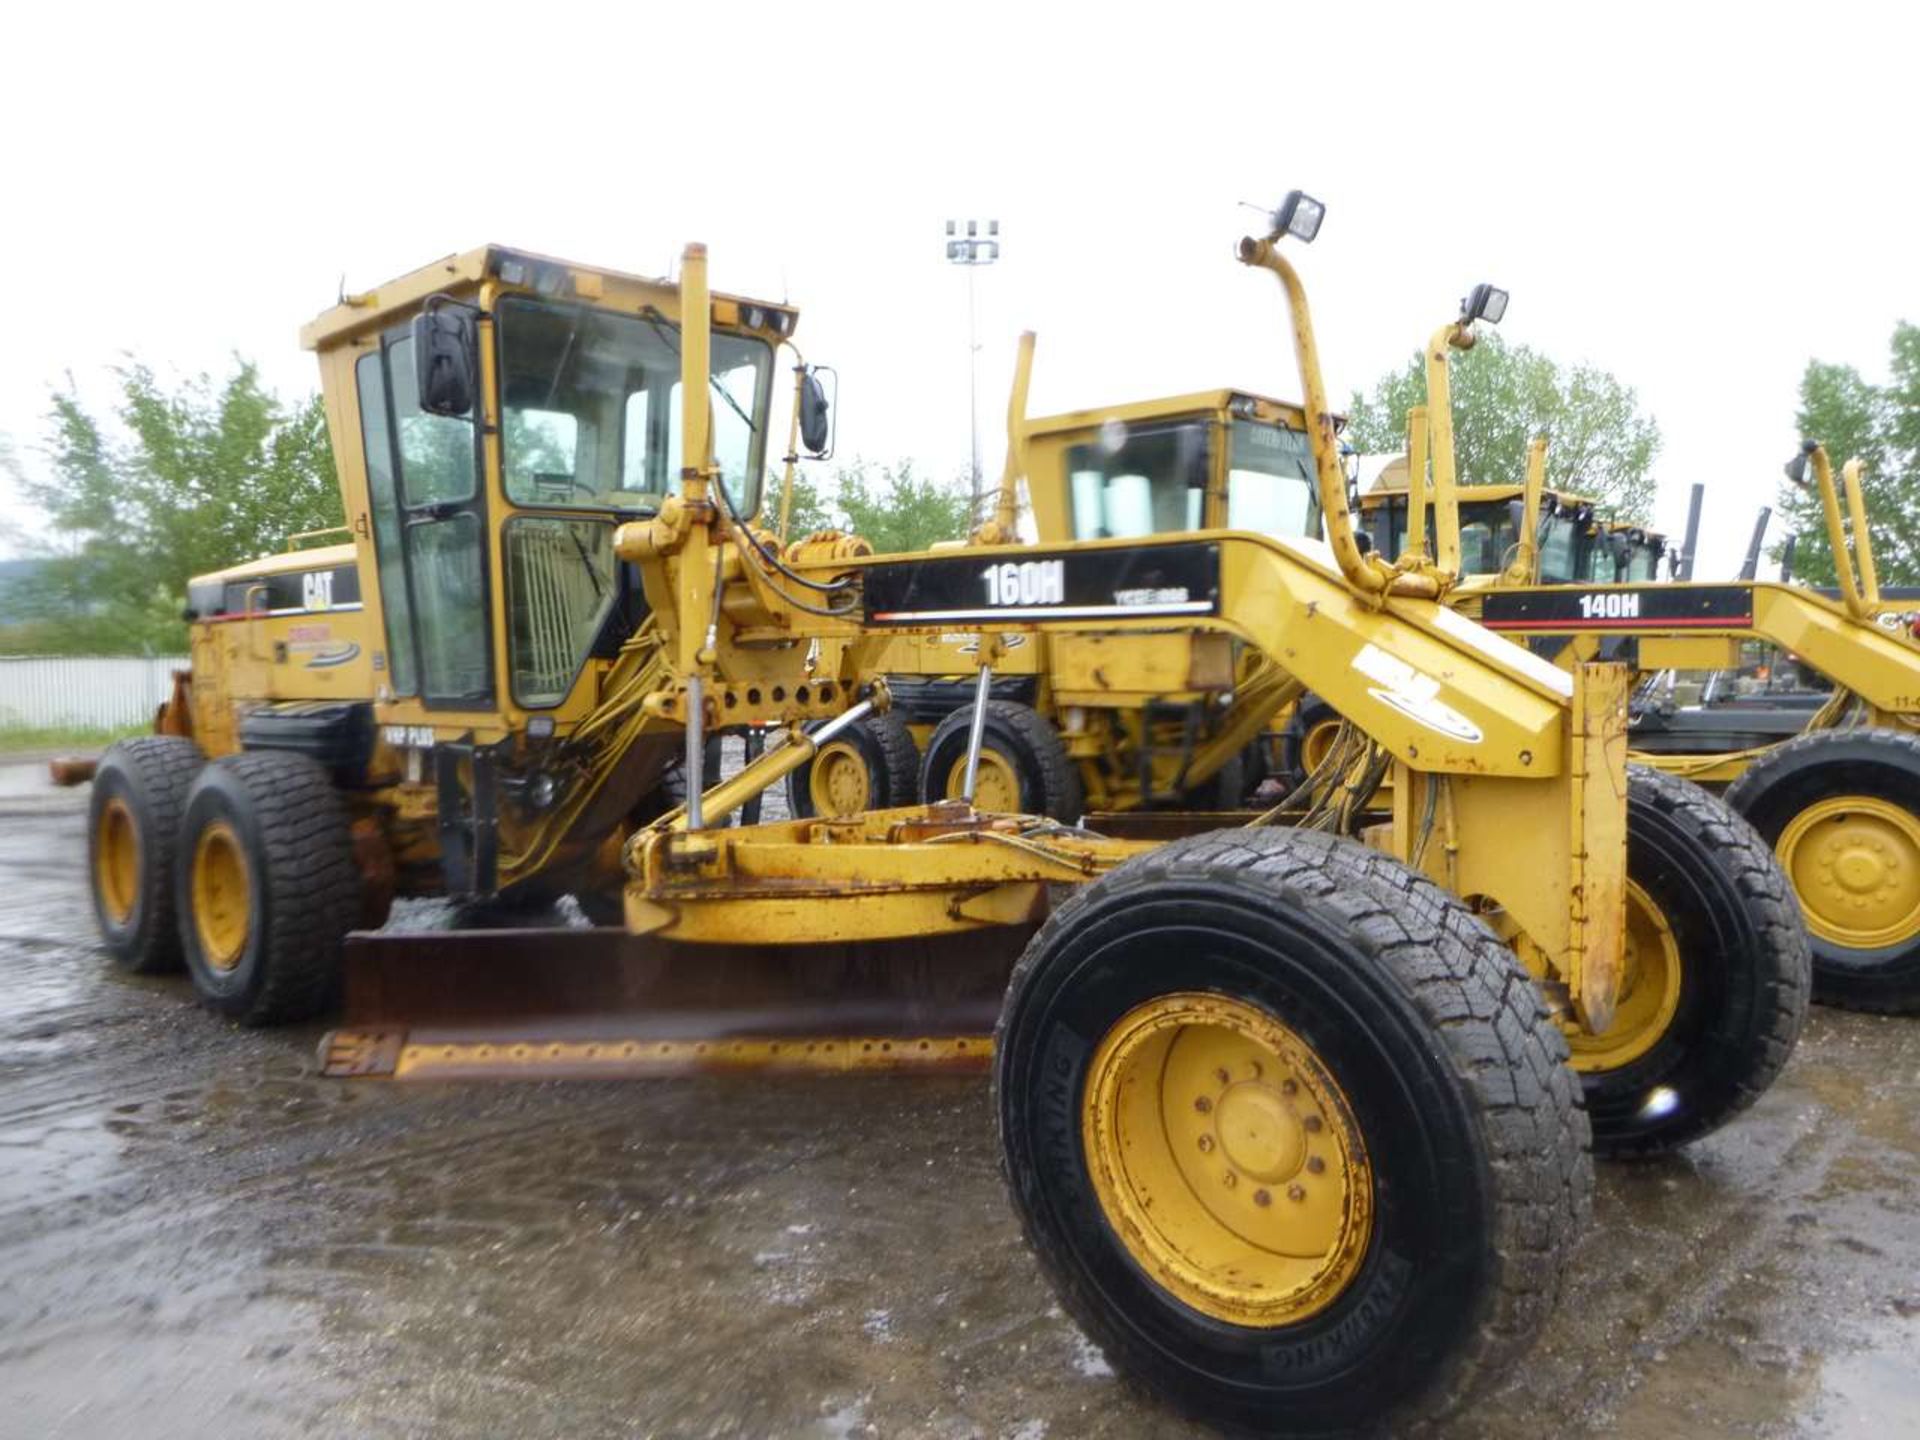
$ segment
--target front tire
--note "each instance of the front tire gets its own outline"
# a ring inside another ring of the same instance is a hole
[[[1629,767],[1627,972],[1614,1022],[1602,1036],[1571,1033],[1572,1065],[1582,1075],[1597,1154],[1633,1158],[1664,1153],[1719,1128],[1756,1101],[1783,1069],[1804,1023],[1811,983],[1811,959],[1786,878],[1758,834],[1726,805],[1690,782],[1638,765]]]
[[[986,708],[981,756],[976,779],[975,805],[984,811],[1041,815],[1069,824],[1078,822],[1083,808],[1083,790],[1079,774],[1055,727],[1030,707],[1013,701],[989,700]],[[920,792],[927,803],[963,795],[965,763],[974,706],[968,705],[946,715],[928,741],[921,768]]]
[[[192,740],[175,736],[142,736],[116,742],[103,756],[95,772],[89,804],[89,867],[92,904],[105,947],[120,968],[136,974],[163,974],[180,968],[181,954],[172,889],[173,860],[188,791],[205,760]]]
[[[361,895],[347,811],[325,768],[305,755],[260,750],[224,758],[204,768],[189,794],[174,871],[174,894],[182,949],[196,989],[208,1007],[251,1026],[306,1020],[330,1006],[338,993],[342,942],[361,911]]]
[[[1508,953],[1460,903],[1394,861],[1341,838],[1277,830],[1233,830],[1182,840],[1130,862],[1065,903],[1030,944],[1013,977],[996,1036],[995,1100],[1008,1185],[1031,1244],[1063,1304],[1122,1371],[1189,1413],[1237,1430],[1298,1435],[1349,1434],[1450,1412],[1524,1350],[1550,1311],[1569,1248],[1587,1213],[1592,1177],[1577,1089],[1535,986]]]
[[[918,797],[920,757],[904,717],[895,710],[870,714],[841,731],[787,779],[789,813],[796,818],[823,816],[837,818],[914,804]]]
[[[1725,793],[1726,802],[1747,819],[1774,850],[1794,887],[1813,954],[1813,997],[1821,1003],[1876,1013],[1920,1012],[1920,736],[1885,728],[1811,732],[1774,747],[1753,762]]]

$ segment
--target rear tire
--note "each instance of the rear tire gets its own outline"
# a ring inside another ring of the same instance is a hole
[[[210,1008],[252,1026],[308,1019],[333,1003],[338,993],[342,942],[361,911],[360,879],[354,862],[348,813],[325,768],[305,755],[260,750],[227,757],[204,768],[189,794],[174,871],[174,892],[182,949],[197,991]]]
[[[1813,997],[1821,1003],[1876,1013],[1920,1012],[1920,736],[1883,727],[1807,733],[1767,750],[1725,793],[1725,801],[1750,822],[1786,869],[1804,918],[1813,959]]]
[[[181,967],[181,952],[172,891],[172,864],[186,798],[195,776],[206,762],[193,740],[175,736],[141,736],[114,743],[96,768],[89,804],[89,865],[91,901],[105,947],[120,968],[136,974],[168,973]]]
[[[1064,1306],[1121,1371],[1187,1412],[1235,1430],[1320,1437],[1406,1424],[1456,1409],[1527,1349],[1551,1309],[1570,1247],[1589,1210],[1592,1175],[1577,1087],[1536,988],[1508,951],[1456,900],[1394,861],[1341,838],[1277,830],[1230,830],[1173,843],[1122,866],[1061,906],[1015,968],[996,1036],[995,1100],[1007,1183],[1029,1240]],[[1344,1216],[1334,1243],[1248,1245],[1208,1264],[1201,1245],[1219,1242],[1202,1213],[1233,1203],[1235,1222],[1300,1238],[1330,1212]],[[1181,1132],[1161,1170],[1138,1169],[1124,1124],[1126,1095],[1142,1095]],[[1226,1179],[1250,1159],[1228,1129],[1210,1145],[1206,1115],[1228,1113],[1280,1117],[1238,1185]],[[1149,1053],[1132,1090],[1110,1083],[1115,1057],[1148,1025],[1171,1026],[1162,1065]],[[1269,1072],[1248,1066],[1235,1024],[1297,1042]],[[1277,1254],[1323,1267],[1304,1281],[1252,1286],[1244,1279]],[[1211,1043],[1225,1036],[1217,1086],[1206,1067],[1173,1067],[1180,1045]],[[1224,1188],[1163,1186],[1167,1163],[1210,1182],[1214,1165]],[[1204,1092],[1190,1107],[1157,1087],[1179,1073]],[[1344,1203],[1328,1213],[1325,1185]]]
[[[1054,727],[1030,707],[1013,701],[989,700],[986,709],[976,804],[984,810],[1047,816],[1069,824],[1077,822],[1083,809],[1083,791],[1078,771]],[[927,803],[961,796],[973,705],[948,713],[929,738],[920,772],[920,794]]]
[[[1811,959],[1786,878],[1759,835],[1725,804],[1688,781],[1637,765],[1629,767],[1628,852],[1630,969],[1614,1025],[1602,1036],[1572,1035],[1572,1064],[1582,1076],[1596,1153],[1621,1159],[1657,1155],[1706,1135],[1751,1105],[1777,1077],[1791,1053],[1805,1019],[1811,982]]]
[[[824,815],[838,818],[868,811],[911,805],[918,800],[920,756],[904,717],[895,710],[870,714],[840,732],[814,758],[787,777],[789,812],[795,819]]]

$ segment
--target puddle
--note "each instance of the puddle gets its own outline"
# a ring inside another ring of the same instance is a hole
[[[1818,1424],[1809,1431],[1834,1440],[1877,1440],[1920,1432],[1920,1316],[1890,1316],[1871,1333],[1869,1344],[1849,1352],[1828,1355],[1823,1362]]]

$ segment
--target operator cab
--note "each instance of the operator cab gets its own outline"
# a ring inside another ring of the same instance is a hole
[[[678,290],[674,284],[490,246],[432,264],[366,294],[347,296],[302,330],[302,343],[318,352],[327,394],[337,398],[335,447],[349,517],[375,628],[374,666],[383,722],[420,724],[467,714],[500,726],[516,711],[553,711],[559,724],[586,712],[595,700],[589,661],[609,662],[646,612],[637,575],[613,556],[613,534],[620,522],[653,513],[678,488],[683,458]],[[719,497],[742,523],[760,507],[776,349],[792,335],[798,315],[789,307],[716,294],[711,301],[712,414]],[[505,681],[499,675],[497,623],[504,626]]]
[[[1234,529],[1293,539],[1321,539],[1322,522],[1312,454],[1300,407],[1235,391],[1213,391],[1038,419],[1025,425],[1029,490],[1041,541],[1135,538],[1203,529]]]

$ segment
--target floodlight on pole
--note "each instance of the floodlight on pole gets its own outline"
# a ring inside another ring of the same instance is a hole
[[[969,389],[970,476],[973,515],[971,523],[978,523],[982,496],[982,471],[980,461],[977,410],[977,356],[975,274],[978,267],[996,262],[1001,255],[999,220],[950,220],[946,220],[946,256],[949,262],[966,267],[968,279]]]

